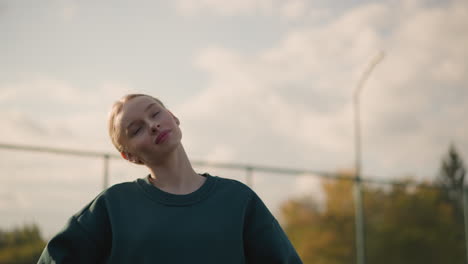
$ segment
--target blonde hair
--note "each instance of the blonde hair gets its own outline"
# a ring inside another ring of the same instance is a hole
[[[125,146],[121,143],[120,139],[121,135],[121,129],[115,127],[115,118],[121,111],[125,103],[136,97],[145,96],[153,99],[157,102],[163,107],[165,108],[164,104],[158,99],[154,97],[144,94],[127,94],[119,100],[114,103],[109,114],[108,123],[108,132],[113,144],[119,152],[125,151]]]

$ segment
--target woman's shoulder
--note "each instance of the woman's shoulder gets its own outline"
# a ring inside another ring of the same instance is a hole
[[[83,210],[87,210],[90,206],[97,204],[105,204],[108,202],[127,195],[132,192],[137,192],[136,181],[131,181],[133,182],[124,182],[115,184],[103,190],[94,197],[89,203],[89,204],[84,207]]]
[[[128,181],[114,184],[103,191],[102,194],[107,195],[113,195],[118,194],[122,192],[135,191],[137,188],[137,182],[141,179],[137,179],[133,181]]]
[[[210,176],[215,178],[217,182],[217,189],[230,192],[234,192],[238,195],[243,194],[247,196],[251,196],[253,192],[253,191],[249,186],[242,182],[238,180],[231,178],[216,176],[208,174]]]

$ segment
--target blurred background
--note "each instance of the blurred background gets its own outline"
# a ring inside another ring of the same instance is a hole
[[[198,0],[146,1],[0,0],[0,263],[35,263],[46,242],[63,227],[67,220],[108,185],[143,177],[148,173],[144,168],[117,159],[106,129],[107,115],[113,102],[128,93],[147,93],[159,98],[181,121],[184,146],[197,171],[239,180],[252,187],[279,220],[305,263],[335,264],[342,263],[468,263],[466,235],[468,228],[467,194],[463,190],[468,149],[468,2],[464,0],[315,1],[297,0]]]

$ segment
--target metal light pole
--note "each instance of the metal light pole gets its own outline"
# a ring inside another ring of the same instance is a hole
[[[463,184],[462,190],[463,208],[465,236],[465,243],[466,263],[468,263],[468,186],[467,188],[465,184]]]
[[[359,103],[359,96],[365,82],[373,69],[384,57],[384,53],[381,51],[370,63],[360,79],[354,92],[354,116],[355,138],[355,179],[354,192],[355,212],[356,238],[357,264],[365,264],[365,247],[364,224],[364,218],[362,196],[361,167],[361,149],[360,126]]]
[[[106,155],[103,155],[104,162],[103,171],[103,190],[107,189],[109,186],[109,162],[110,156],[108,154],[104,154]]]

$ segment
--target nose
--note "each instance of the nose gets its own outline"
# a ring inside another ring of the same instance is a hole
[[[160,124],[154,123],[152,123],[150,127],[150,130],[152,133],[156,133],[159,129],[160,131]]]

